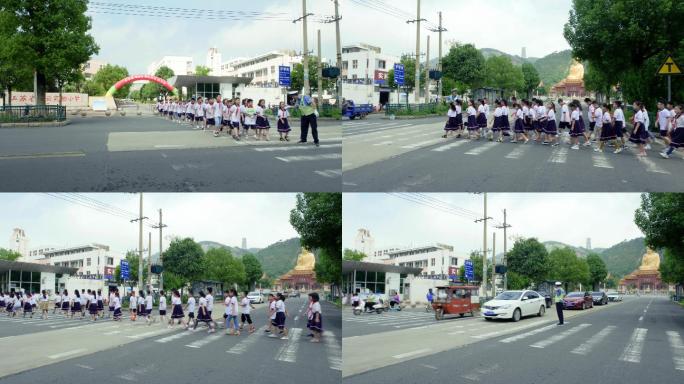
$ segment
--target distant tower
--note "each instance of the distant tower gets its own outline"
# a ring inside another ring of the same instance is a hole
[[[241,248],[243,249],[247,249],[247,241],[245,237],[243,237],[242,240]]]
[[[219,52],[218,48],[214,47],[209,49],[207,54],[206,65],[211,71],[210,76],[222,76],[221,70],[221,66],[222,56]]]
[[[25,233],[23,229],[18,228],[14,228],[9,240],[9,249],[17,252],[21,254],[23,260],[28,256],[29,246],[29,240]]]
[[[591,238],[587,238],[586,241],[586,248],[587,250],[591,250],[592,249],[591,246]]]
[[[365,229],[359,229],[355,241],[355,250],[364,253],[369,259],[373,259],[374,243],[374,239],[371,235],[369,230]]]
[[[521,55],[522,59],[527,59],[526,47],[522,47],[521,51]]]

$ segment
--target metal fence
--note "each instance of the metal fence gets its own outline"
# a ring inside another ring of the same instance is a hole
[[[415,113],[420,114],[422,113],[427,114],[434,114],[438,113],[438,103],[429,103],[425,104],[385,104],[385,114],[389,116],[390,115],[415,114]]]
[[[0,107],[0,123],[20,123],[66,121],[66,106],[48,105],[45,106],[8,106]]]

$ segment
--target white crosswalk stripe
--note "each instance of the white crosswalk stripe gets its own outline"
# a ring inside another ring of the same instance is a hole
[[[583,355],[587,355],[595,346],[600,344],[612,331],[616,329],[616,326],[607,326],[579,346],[572,350],[571,353]]]
[[[544,348],[549,346],[570,336],[578,332],[591,325],[584,323],[567,330],[558,334],[552,336],[546,339],[542,340],[530,345],[531,347],[538,348]]]
[[[407,149],[412,149],[420,147],[427,146],[441,142],[444,139],[438,138],[440,139],[434,139],[420,142],[404,146],[400,148]]]
[[[556,163],[563,164],[567,162],[567,158],[569,150],[568,148],[564,147],[556,147],[553,151],[548,161],[552,163]]]
[[[684,344],[680,336],[679,332],[673,331],[667,331],[666,334],[667,334],[669,343],[672,350],[672,356],[674,364],[676,370],[680,370],[684,371]]]
[[[289,332],[287,343],[282,346],[279,351],[276,357],[276,360],[292,363],[295,363],[297,359],[297,351],[299,347],[300,339],[302,328],[292,328]]]
[[[334,333],[330,331],[324,331],[322,336],[324,342],[326,346],[327,354],[329,365],[331,369],[341,371],[342,367],[342,349],[340,344],[336,338]]]
[[[557,328],[557,324],[553,324],[551,325],[536,329],[516,335],[500,340],[500,342],[505,343],[509,343],[517,341],[543,332],[549,330],[553,328]]]
[[[316,161],[321,160],[333,160],[342,158],[342,153],[329,153],[331,154],[309,155],[292,156],[284,157],[277,157],[275,158],[281,161],[290,163],[291,162]]]
[[[189,344],[184,345],[186,346],[186,347],[198,349],[204,346],[221,338],[222,334],[219,332],[216,333],[208,335],[201,339],[195,341]]]
[[[633,332],[630,340],[619,359],[619,360],[628,362],[639,363],[641,360],[641,355],[643,348],[645,339],[648,329],[642,328],[636,328]]]
[[[529,151],[530,147],[531,149],[532,147],[528,145],[521,145],[515,148],[515,149],[505,156],[508,159],[520,159],[525,153]]]
[[[179,332],[170,336],[165,337],[157,340],[155,340],[155,342],[160,343],[167,343],[184,337],[192,334],[192,331],[183,330]]]
[[[315,171],[315,173],[323,177],[330,178],[334,178],[341,177],[342,175],[342,170],[340,169],[335,169],[333,170],[329,170]]]
[[[241,341],[228,350],[227,353],[236,354],[241,354],[245,352],[249,346],[253,345],[259,338],[259,337],[267,327],[263,326],[250,335],[246,338]]]
[[[476,147],[464,153],[467,155],[470,155],[475,156],[479,155],[497,146],[497,143],[491,142],[489,142]]]
[[[604,153],[593,153],[592,156],[592,162],[594,167],[610,169],[614,169],[607,157]]]
[[[648,158],[644,157],[637,157],[638,161],[645,165],[646,169],[647,172],[652,173],[657,173],[666,175],[670,175],[670,172],[664,169],[658,165],[652,160]]]
[[[458,141],[433,149],[432,150],[432,151],[437,152],[444,152],[454,148],[460,147],[466,143],[465,141]]]
[[[255,151],[260,152],[282,152],[298,150],[315,149],[315,146],[280,146],[278,147],[260,147],[254,148]],[[335,144],[322,144],[317,148],[341,148],[343,143],[337,143]]]

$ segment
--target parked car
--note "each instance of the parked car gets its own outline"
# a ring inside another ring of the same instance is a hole
[[[607,294],[608,298],[609,301],[618,302],[622,301],[623,300],[623,296],[618,292],[611,292]]]
[[[563,305],[564,309],[579,309],[583,310],[589,308],[593,308],[593,299],[592,295],[588,292],[572,292],[567,294],[563,300]]]
[[[293,298],[299,298],[300,296],[300,292],[298,291],[293,291],[289,293],[288,297]]]
[[[595,291],[591,293],[593,300],[593,304],[598,305],[607,305],[609,300],[608,297],[605,292],[597,291]]]
[[[535,291],[527,290],[521,291],[505,291],[495,297],[494,299],[484,303],[482,311],[483,316],[486,320],[499,319],[510,319],[515,322],[519,321],[522,317],[534,315],[544,316],[546,307],[545,300],[540,294]]]
[[[553,304],[553,300],[552,295],[549,293],[550,292],[537,290],[536,292],[541,296],[544,298],[545,302],[546,308],[550,308]]]
[[[250,303],[259,303],[259,304],[264,302],[264,297],[261,293],[257,291],[253,291],[248,293],[247,297],[250,301]]]

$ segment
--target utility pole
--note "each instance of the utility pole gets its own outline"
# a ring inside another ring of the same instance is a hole
[[[439,55],[438,64],[438,69],[441,73],[443,69],[442,62],[442,44],[443,46],[442,37],[442,32],[446,32],[448,30],[442,27],[442,13],[440,10],[439,15],[439,27],[430,31],[439,33],[439,38],[438,57]],[[438,96],[441,100],[443,94],[442,83],[441,77],[438,81]]]
[[[163,224],[162,217],[162,209],[159,209],[159,221],[158,225],[153,225],[153,228],[158,229],[159,229],[159,260],[160,264],[162,267],[162,272],[160,273],[159,280],[159,291],[163,290],[163,264],[162,241],[162,232],[163,228],[168,226],[165,224]]]
[[[492,270],[491,274],[492,280],[492,297],[496,297],[496,268],[495,270],[496,264],[496,232],[493,232],[492,245]]]
[[[503,229],[504,233],[504,242],[503,246],[504,248],[503,259],[503,263],[502,263],[507,269],[507,228],[512,227],[512,226],[507,223],[507,212],[505,208],[503,212],[504,216],[504,221],[502,226],[497,226],[498,229]],[[504,283],[503,289],[507,291],[507,270],[504,274],[503,285]]]
[[[483,284],[482,288],[483,296],[486,296],[487,265],[487,221],[493,219],[487,216],[487,194],[485,191],[484,196],[484,214],[482,219],[476,219],[474,223],[483,222],[483,268],[482,284]]]
[[[321,40],[321,31],[322,30],[318,29],[317,34],[318,42],[317,40],[318,60],[318,69],[317,73],[318,79],[317,83],[318,95],[319,100],[318,101],[319,104],[323,102],[323,92],[322,67],[322,63]]]
[[[308,63],[309,59],[308,40],[308,31],[307,20],[308,16],[312,16],[314,14],[307,13],[306,6],[306,0],[302,0],[302,7],[303,11],[302,14],[303,16],[297,19],[293,20],[293,23],[297,23],[299,21],[303,21],[303,63],[302,61],[303,69],[303,91],[304,95],[311,95],[310,82],[310,77]]]
[[[339,15],[339,0],[334,0],[335,10],[336,36],[336,45],[337,53],[336,51],[337,60],[336,64],[340,71],[340,75],[337,80],[338,85],[337,89],[338,91],[337,98],[337,102],[341,109],[342,101],[342,77],[341,73],[342,69],[342,55],[341,46],[340,23],[341,18]]]
[[[144,261],[143,252],[143,221],[148,218],[143,216],[143,193],[140,193],[139,206],[139,217],[130,221],[132,222],[139,222],[139,240],[138,251],[139,255],[138,278],[138,289],[142,289],[143,285],[143,259]]]
[[[149,236],[148,237],[148,262],[147,271],[148,275],[147,282],[148,289],[151,289],[151,266],[152,262],[151,257],[152,253],[151,246],[152,236],[152,232],[148,232]]]
[[[417,105],[419,103],[420,85],[420,64],[419,60],[420,54],[420,21],[428,21],[424,19],[421,19],[420,14],[421,4],[421,0],[417,0],[417,18],[414,20],[408,20],[407,23],[416,23],[416,49],[415,56],[416,54],[415,67],[415,76],[414,101]]]
[[[425,69],[426,73],[425,78],[425,102],[428,103],[429,101],[429,88],[430,82],[429,75],[429,71],[430,49],[430,37],[428,34],[427,38],[426,59]]]

